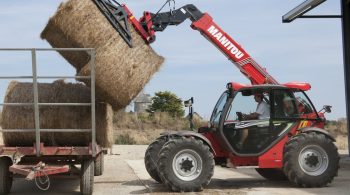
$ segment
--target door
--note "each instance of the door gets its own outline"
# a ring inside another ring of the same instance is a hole
[[[247,89],[237,92],[226,116],[223,128],[224,135],[234,151],[238,154],[247,155],[259,155],[269,149],[277,141],[279,137],[290,129],[294,123],[294,120],[290,120],[292,115],[297,114],[297,110],[292,101],[288,106],[288,116],[283,107],[283,101],[295,99],[292,93],[285,89],[277,90],[257,88],[258,89]]]

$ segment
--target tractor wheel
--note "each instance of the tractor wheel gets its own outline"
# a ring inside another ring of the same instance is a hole
[[[158,168],[157,164],[159,157],[159,153],[166,141],[165,137],[161,137],[157,139],[154,142],[149,145],[146,151],[144,160],[146,169],[150,176],[155,180],[160,183],[162,183],[158,173]]]
[[[167,187],[173,191],[182,192],[188,192],[199,191],[203,190],[203,187],[209,184],[213,175],[215,162],[214,163],[213,155],[210,150],[208,146],[201,141],[194,138],[188,138],[182,137],[180,138],[171,140],[166,143],[161,150],[159,154],[158,169],[159,175],[163,182]]]
[[[81,165],[81,169],[80,186],[80,191],[82,195],[90,195],[93,193],[94,175],[94,161],[91,159],[86,159],[85,161],[84,159]]]
[[[2,157],[1,159],[0,157],[0,194],[3,195],[10,193],[12,186],[13,178],[12,174],[13,175],[9,170],[9,168],[12,164],[12,162],[9,158],[5,157],[6,158]]]
[[[284,152],[284,160],[283,158],[284,166],[284,172],[290,181],[302,187],[321,187],[325,186],[332,181],[337,174],[339,166],[339,160],[340,158],[336,147],[330,138],[320,133],[313,132],[309,133],[303,133],[298,135],[293,138],[286,144]]]
[[[104,154],[102,151],[101,153],[97,155],[95,160],[94,161],[94,176],[99,176],[103,175],[104,169]]]
[[[256,171],[263,177],[267,179],[272,181],[276,181],[287,180],[287,178],[283,171],[283,170],[275,168],[257,168]]]

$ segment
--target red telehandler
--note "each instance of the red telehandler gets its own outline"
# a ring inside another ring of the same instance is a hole
[[[227,88],[220,97],[212,113],[208,127],[199,128],[197,132],[191,131],[168,132],[163,134],[148,147],[145,156],[145,162],[146,168],[151,177],[157,181],[165,184],[171,191],[201,191],[210,181],[216,164],[226,167],[248,167],[255,168],[260,175],[271,180],[282,180],[287,179],[296,184],[303,187],[322,187],[330,183],[337,174],[339,166],[339,154],[334,144],[335,140],[324,128],[326,120],[324,114],[331,112],[331,106],[324,106],[321,111],[317,111],[305,92],[311,89],[310,84],[297,82],[280,84],[252,59],[247,52],[219,27],[208,13],[203,13],[193,5],[186,5],[178,9],[172,9],[168,12],[159,12],[155,13],[145,12],[141,19],[137,20],[126,5],[122,5],[113,0],[93,0],[102,12],[128,44],[132,48],[132,38],[129,31],[128,22],[132,24],[147,43],[155,42],[155,33],[164,30],[171,25],[178,25],[188,19],[192,21],[191,27],[199,32],[219,49],[251,81],[251,85],[246,85],[233,82],[227,84]],[[260,96],[259,105],[262,101],[268,108],[268,117],[259,117],[256,113],[256,103],[253,96]],[[173,2],[169,0],[165,3]]]

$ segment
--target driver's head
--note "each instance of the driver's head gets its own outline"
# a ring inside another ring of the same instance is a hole
[[[254,96],[255,101],[259,103],[263,100],[263,95],[260,93],[256,94]]]

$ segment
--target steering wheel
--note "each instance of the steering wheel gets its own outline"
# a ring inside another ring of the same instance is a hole
[[[243,116],[242,112],[236,112],[236,116],[237,115],[239,121],[242,121],[243,120]]]

